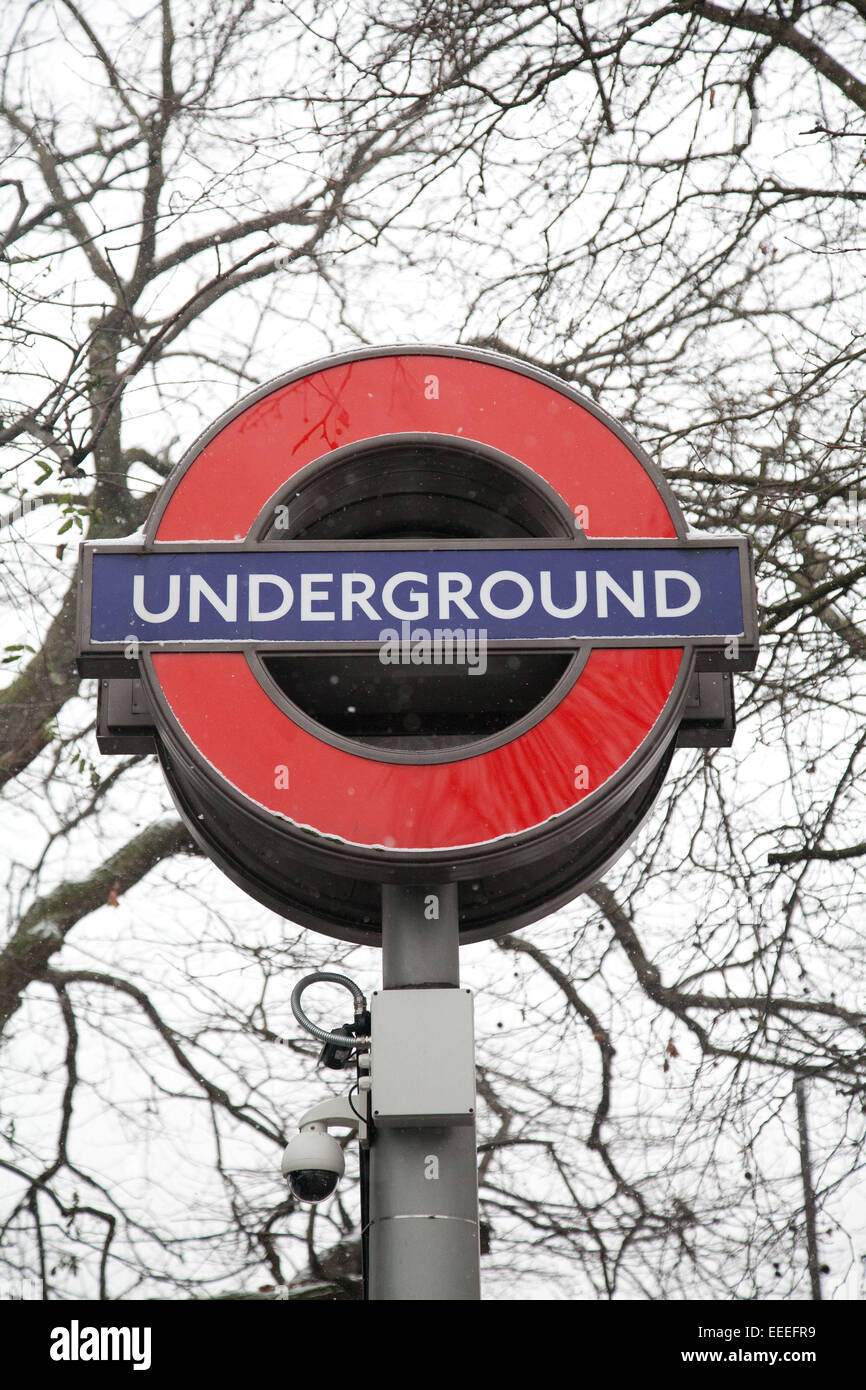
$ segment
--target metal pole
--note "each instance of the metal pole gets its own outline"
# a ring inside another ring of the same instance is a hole
[[[480,1299],[479,1243],[475,1123],[444,1127],[378,1128],[370,1146],[370,1256],[369,1297],[371,1301],[467,1301]],[[459,986],[458,917],[456,884],[429,887],[383,886],[383,984],[385,989]]]

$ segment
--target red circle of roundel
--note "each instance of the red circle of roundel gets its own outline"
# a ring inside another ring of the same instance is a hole
[[[216,773],[251,802],[305,830],[367,848],[411,852],[460,849],[523,834],[567,813],[598,791],[637,753],[670,698],[684,655],[679,648],[594,649],[579,678],[558,704],[530,730],[492,750],[448,763],[394,764],[345,751],[313,736],[270,699],[241,653],[163,653],[152,656],[154,675],[181,730]],[[300,469],[338,447],[392,434],[424,432],[480,442],[518,459],[555,489],[583,520],[589,537],[676,538],[676,522],[648,471],[619,436],[585,407],[546,382],[494,361],[396,349],[341,361],[276,387],[236,413],[192,458],[169,497],[152,538],[155,543],[244,539],[266,504]]]

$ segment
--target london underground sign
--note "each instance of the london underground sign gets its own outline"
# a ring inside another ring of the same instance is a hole
[[[691,532],[661,474],[619,426],[557,379],[498,355],[466,349],[409,347],[365,351],[321,363],[270,383],[226,415],[197,442],[167,481],[140,540],[82,546],[79,663],[83,673],[102,677],[102,732],[153,738],[179,809],[202,847],[247,891],[292,919],[349,940],[377,941],[381,883],[458,882],[462,939],[479,939],[530,922],[589,885],[632,837],[654,801],[701,680],[719,692],[734,671],[753,667],[757,648],[754,584],[746,540]]]

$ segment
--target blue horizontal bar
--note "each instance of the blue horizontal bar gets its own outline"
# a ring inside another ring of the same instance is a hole
[[[121,643],[133,637],[144,643],[257,642],[275,644],[384,641],[407,621],[413,629],[482,629],[490,640],[719,639],[744,632],[740,558],[737,546],[597,547],[578,548],[407,550],[285,550],[273,551],[116,553],[93,551],[91,643]]]

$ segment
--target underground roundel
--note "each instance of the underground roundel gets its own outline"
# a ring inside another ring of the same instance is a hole
[[[248,892],[292,919],[349,940],[376,941],[381,883],[458,881],[463,939],[478,939],[531,921],[588,885],[630,841],[653,802],[676,744],[731,741],[731,672],[755,665],[755,597],[748,544],[742,537],[692,533],[660,474],[622,428],[561,381],[509,358],[470,349],[405,347],[365,351],[328,360],[269,383],[221,418],[192,448],[165,484],[140,540],[82,546],[79,663],[83,674],[100,676],[99,737],[106,752],[155,745],[179,809],[200,845]]]

